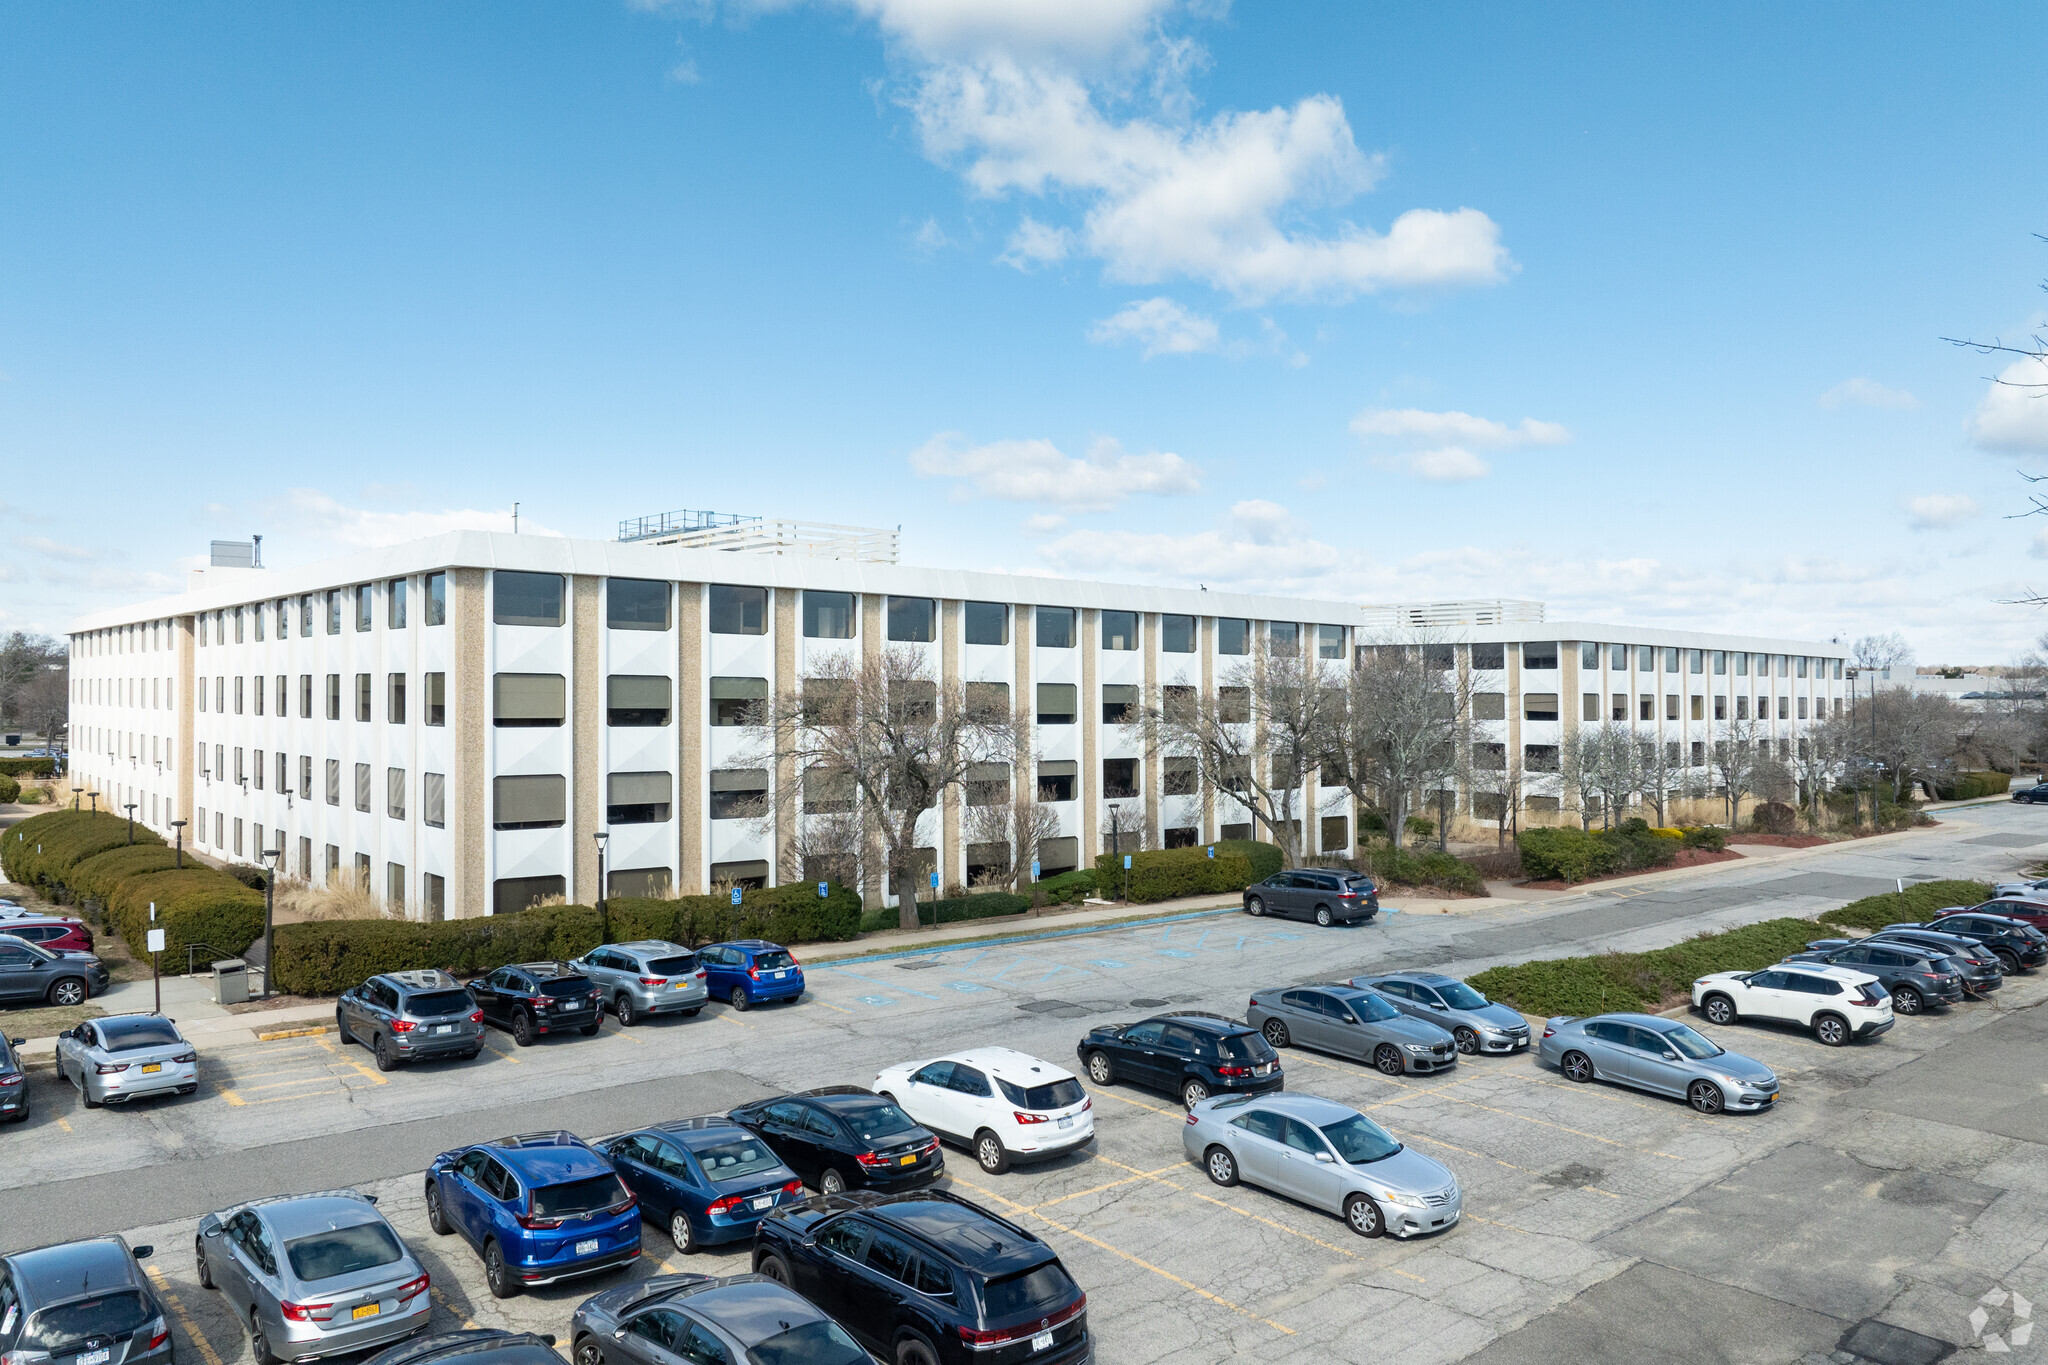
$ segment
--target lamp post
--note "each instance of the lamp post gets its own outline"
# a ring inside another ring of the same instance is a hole
[[[176,841],[176,867],[182,870],[182,830],[187,822],[181,818],[170,822],[174,830]]]
[[[132,846],[134,842],[133,835],[134,812],[138,803],[131,801],[126,803],[124,808],[127,812],[128,825],[127,830],[127,843]]]
[[[262,850],[261,857],[267,872],[265,884],[265,897],[264,954],[263,971],[264,981],[263,998],[268,999],[273,993],[274,909],[274,892],[275,870],[283,851],[280,847]]]
[[[97,801],[99,793],[96,790],[87,792],[88,797],[92,803],[91,812],[96,815],[97,813]]]
[[[601,930],[604,940],[608,943],[611,937],[609,933],[605,861],[609,834],[607,829],[592,832],[597,852],[597,877],[598,883],[597,908],[600,916]]]

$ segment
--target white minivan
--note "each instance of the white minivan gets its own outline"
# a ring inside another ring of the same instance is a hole
[[[1072,1151],[1093,1140],[1092,1103],[1078,1079],[1064,1068],[1008,1048],[990,1046],[888,1067],[879,1072],[872,1086],[932,1132],[970,1150],[983,1170],[999,1175],[1014,1162],[1042,1160]]]

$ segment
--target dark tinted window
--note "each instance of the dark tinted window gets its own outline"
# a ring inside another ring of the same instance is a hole
[[[1006,1099],[1012,1104],[1030,1110],[1048,1110],[1068,1107],[1080,1103],[1086,1094],[1078,1080],[1070,1078],[1030,1087],[1021,1087],[997,1077],[997,1083]]]
[[[877,1235],[871,1242],[865,1258],[867,1266],[881,1274],[906,1285],[912,1283],[914,1275],[912,1268],[913,1257],[907,1247],[887,1236]]]
[[[898,1107],[884,1100],[847,1111],[841,1111],[840,1115],[863,1141],[879,1143],[902,1139],[917,1129],[918,1125]]]
[[[138,1330],[154,1316],[150,1303],[136,1290],[120,1290],[43,1309],[28,1320],[19,1344],[22,1350],[70,1355],[86,1338],[124,1335]]]
[[[456,990],[423,992],[405,997],[404,1004],[407,1011],[415,1015],[426,1016],[472,1011],[475,1003],[466,991]]]
[[[394,1263],[404,1255],[403,1249],[394,1234],[380,1221],[331,1230],[285,1243],[285,1251],[294,1273],[300,1280],[317,1281]]]
[[[893,597],[888,598],[886,631],[888,640],[906,642],[929,642],[935,639],[936,608],[933,599]]]
[[[616,1175],[606,1174],[539,1188],[533,1191],[533,1208],[536,1215],[546,1217],[559,1217],[588,1213],[607,1208],[620,1202],[626,1195]]]
[[[1166,1049],[1185,1054],[1192,1054],[1200,1050],[1200,1040],[1194,1031],[1178,1025],[1167,1025],[1164,1031],[1162,1043]]]
[[[708,589],[709,627],[710,633],[761,635],[766,633],[766,588],[713,585]]]
[[[786,950],[779,949],[756,953],[753,960],[756,967],[761,970],[783,970],[795,965],[793,958]]]
[[[540,992],[552,998],[571,998],[589,994],[593,988],[593,983],[587,978],[577,975],[547,978],[540,982]]]
[[[651,974],[666,977],[686,975],[694,973],[698,967],[695,957],[686,955],[659,958],[648,961],[648,969]]]
[[[806,637],[848,639],[854,638],[854,597],[849,593],[808,590],[803,592],[803,632]]]
[[[749,1365],[867,1365],[871,1358],[844,1331],[828,1319],[820,1319],[764,1340],[747,1351]]]
[[[1196,619],[1192,616],[1170,614],[1161,616],[1161,651],[1169,653],[1193,653],[1196,649]]]
[[[965,642],[969,644],[1001,646],[1009,644],[1007,607],[1002,604],[970,601],[965,604],[964,613]]]
[[[181,1041],[174,1027],[167,1020],[151,1019],[101,1023],[100,1028],[106,1040],[105,1051],[120,1052],[171,1045]]]
[[[1222,1036],[1215,1040],[1215,1048],[1223,1060],[1231,1062],[1263,1062],[1272,1060],[1276,1055],[1263,1036],[1255,1032],[1246,1032]]]
[[[663,631],[669,628],[669,584],[663,581],[613,578],[607,582],[607,624],[614,629]]]
[[[1166,1026],[1156,1021],[1148,1021],[1130,1027],[1122,1035],[1124,1041],[1139,1045],[1155,1045],[1161,1041]]]
[[[1023,1273],[989,1280],[983,1287],[983,1299],[988,1319],[996,1321],[1038,1312],[1070,1301],[1077,1292],[1073,1282],[1056,1260]]]
[[[542,626],[560,626],[563,621],[563,582],[559,575],[498,570],[494,575],[494,621],[499,624]]]

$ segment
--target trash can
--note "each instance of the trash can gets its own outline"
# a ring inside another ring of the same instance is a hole
[[[250,999],[246,963],[242,958],[213,962],[214,983],[216,1003],[221,1005],[245,1003]]]

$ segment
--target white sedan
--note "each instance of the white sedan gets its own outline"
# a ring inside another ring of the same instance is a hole
[[[1000,1175],[1015,1161],[1043,1160],[1070,1152],[1094,1140],[1092,1103],[1076,1076],[1059,1066],[1007,1048],[990,1046],[892,1066],[879,1071],[872,1088],[891,1099],[926,1129],[971,1151],[983,1171]]]
[[[1768,1019],[1804,1026],[1822,1043],[1834,1047],[1889,1031],[1894,1022],[1891,998],[1874,976],[1845,967],[1788,962],[1763,971],[1714,973],[1693,982],[1692,1001],[1714,1025],[1729,1025],[1739,1018]]]

